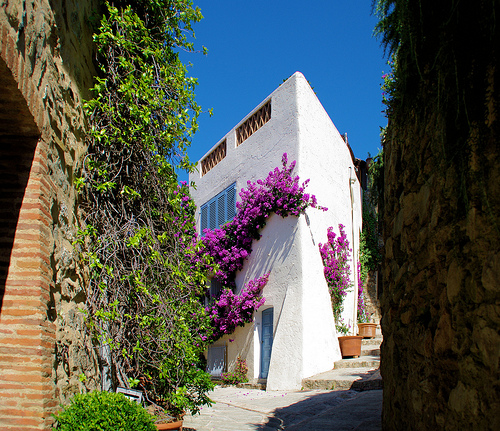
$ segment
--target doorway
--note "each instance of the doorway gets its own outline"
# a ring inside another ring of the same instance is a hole
[[[272,348],[273,340],[273,308],[268,308],[262,312],[262,328],[261,351],[261,368],[260,378],[267,379],[269,368]]]

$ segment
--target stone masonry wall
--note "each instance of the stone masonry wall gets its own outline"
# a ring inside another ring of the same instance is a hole
[[[490,24],[491,11],[484,14],[482,25],[478,24],[478,10],[494,7],[492,2],[462,3],[453,10],[463,28],[447,28],[444,36],[454,35],[460,57],[454,57],[450,73],[436,76],[436,60],[449,57],[453,44],[440,45],[441,39],[427,32],[423,44],[427,42],[425,54],[430,59],[429,66],[417,50],[421,75],[416,86],[406,88],[416,91],[411,107],[405,93],[398,111],[390,119],[384,151],[385,183],[384,238],[385,252],[383,268],[382,325],[384,338],[381,369],[384,381],[383,426],[385,430],[496,430],[500,429],[500,381],[499,376],[500,334],[500,125],[498,108],[500,99],[500,75],[495,49],[498,45],[498,33],[482,35],[468,33],[463,44],[457,39],[471,25],[482,31]],[[423,1],[421,22],[438,32],[441,28],[429,25],[429,16],[441,23],[455,21],[437,15],[435,5]],[[446,110],[437,101],[439,97],[449,103]]]
[[[378,270],[373,270],[368,272],[367,278],[365,282],[364,289],[364,295],[366,315],[368,316],[368,321],[370,322],[380,324],[380,305],[378,297],[378,290],[377,286],[378,274]]]
[[[81,100],[88,97],[94,71],[92,60],[92,24],[98,17],[97,1],[57,0],[19,0],[0,3],[0,115],[0,202],[4,203],[0,216],[2,227],[0,231],[0,369],[0,428],[4,430],[33,430],[48,429],[53,421],[50,415],[59,404],[66,401],[85,384],[89,388],[97,386],[98,367],[95,353],[89,341],[84,337],[82,308],[85,297],[83,276],[72,243],[75,239],[78,226],[78,199],[73,186],[74,176],[79,174],[86,149],[84,143],[85,126]]]

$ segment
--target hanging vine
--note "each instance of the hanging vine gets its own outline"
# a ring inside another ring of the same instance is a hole
[[[195,130],[200,109],[194,99],[195,78],[188,77],[186,67],[179,59],[178,50],[192,51],[193,24],[203,17],[190,0],[145,0],[147,1],[105,3],[105,13],[94,37],[100,74],[93,88],[93,99],[86,102],[85,108],[90,124],[88,150],[81,177],[77,178],[76,185],[81,192],[85,224],[78,243],[89,270],[87,293],[88,325],[98,342],[104,382],[108,377],[114,386],[139,386],[149,398],[175,414],[187,409],[197,413],[200,405],[210,403],[206,393],[212,385],[199,360],[211,332],[210,323],[200,300],[206,281],[204,269],[187,258],[197,250],[190,240],[194,232],[195,207],[188,195],[188,185],[177,183],[176,168],[190,169],[186,151]]]

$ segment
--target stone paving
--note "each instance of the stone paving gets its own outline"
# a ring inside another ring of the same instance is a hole
[[[200,415],[192,417],[186,417],[184,423],[184,431],[269,431],[273,430],[308,431],[332,430],[345,431],[350,430],[381,431],[382,390],[376,390],[361,392],[350,390],[333,391],[323,390],[315,390],[291,392],[277,391],[271,391],[267,392],[255,389],[241,389],[233,387],[216,387],[210,395],[211,399],[215,402],[213,406],[203,408]]]

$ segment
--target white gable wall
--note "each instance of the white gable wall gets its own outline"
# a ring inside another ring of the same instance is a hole
[[[262,310],[272,306],[274,310],[274,339],[267,385],[268,390],[288,390],[300,388],[302,378],[330,369],[340,356],[328,292],[317,243],[326,241],[327,228],[332,225],[338,233],[338,223],[344,224],[351,244],[353,227],[356,233],[360,225],[360,206],[352,224],[351,195],[349,191],[349,166],[354,179],[355,175],[348,149],[302,74],[296,73],[271,94],[272,119],[236,148],[236,127],[227,134],[227,153],[224,159],[201,178],[199,173],[189,176],[198,186],[191,194],[199,207],[235,181],[237,191],[246,186],[247,180],[265,179],[269,171],[280,165],[282,154],[287,152],[289,161],[298,160],[294,172],[303,180],[310,178],[308,192],[316,195],[320,204],[329,208],[328,213],[310,208],[305,216],[284,218],[272,215],[261,233],[263,238],[253,243],[253,252],[235,279],[239,289],[248,281],[271,271],[268,284],[264,289],[265,305],[256,313],[254,329],[240,328],[234,334],[219,341],[228,345],[228,362],[233,363],[238,354],[247,359],[250,377],[258,378],[260,369],[260,322]],[[345,304],[346,319],[355,317],[356,297],[354,288]],[[359,184],[355,183],[353,196],[359,195]],[[355,251],[359,240],[355,234]],[[228,344],[229,338],[236,340]]]
[[[297,99],[300,107],[299,120],[299,152],[298,161],[300,178],[310,178],[308,190],[316,196],[320,204],[328,208],[327,212],[307,210],[307,214],[310,221],[310,234],[316,246],[327,241],[327,228],[332,225],[335,233],[339,234],[338,223],[343,224],[352,250],[351,275],[353,286],[351,291],[345,300],[343,317],[345,322],[352,327],[352,334],[356,334],[357,292],[357,267],[359,244],[359,234],[362,222],[361,199],[361,189],[355,171],[351,156],[346,144],[302,74],[296,78],[303,82],[298,85]],[[306,344],[305,349],[310,355],[314,355],[315,348]],[[314,331],[315,321],[310,321],[311,331]],[[306,312],[305,316],[312,316],[312,313]],[[306,336],[306,341],[314,338]],[[304,295],[308,294],[305,288]]]

